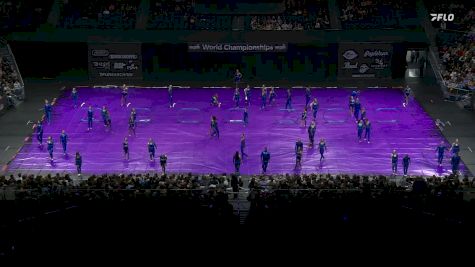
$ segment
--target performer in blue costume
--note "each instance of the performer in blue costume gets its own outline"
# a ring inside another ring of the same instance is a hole
[[[126,85],[124,84],[123,83],[121,94],[121,106],[123,106],[127,104],[128,89]]]
[[[260,158],[261,156],[261,161],[262,165],[263,173],[266,173],[268,165],[269,162],[271,157],[269,152],[268,151],[267,147],[265,147],[263,153],[262,151]]]
[[[261,94],[261,110],[264,109],[265,109],[267,101],[267,90],[265,86],[266,85],[262,85]]]
[[[396,149],[395,151],[394,149],[391,155],[392,171],[392,172],[394,176],[397,172],[398,156]]]
[[[236,151],[233,157],[233,163],[235,167],[235,173],[238,174],[240,173],[240,169],[241,163],[242,161],[241,156],[240,156],[238,151]]]
[[[452,144],[451,151],[453,154],[457,154],[458,155],[460,151],[460,147],[458,138],[454,140],[456,141]]]
[[[52,111],[52,106],[47,99],[45,99],[44,112],[46,120],[48,123],[49,124],[51,123]]]
[[[246,107],[243,112],[243,122],[246,127],[249,122],[249,117],[248,110]]]
[[[242,79],[242,75],[243,77],[242,73],[240,73],[239,69],[236,69],[235,73],[234,78],[235,87],[237,88]]]
[[[304,127],[306,127],[307,123],[307,107],[305,107],[304,110],[301,115],[301,125]]]
[[[319,144],[319,150],[321,157],[320,156],[320,161],[325,158],[324,155],[324,154],[327,150],[327,148],[325,140],[322,138],[319,143],[318,146]]]
[[[292,102],[291,104],[292,100],[291,90],[289,87],[287,90],[287,96],[285,108],[286,109],[290,111],[292,108]]]
[[[236,87],[234,93],[233,100],[235,103],[235,107],[237,108],[239,107],[240,97],[240,93],[239,88]]]
[[[364,125],[363,121],[359,120],[361,121],[358,121],[357,126],[357,134],[359,142],[363,141],[362,140],[362,132],[363,134]]]
[[[269,105],[273,105],[275,102],[276,97],[276,93],[274,87],[272,87],[270,88],[269,99]]]
[[[68,136],[65,132],[65,130],[62,130],[62,132],[60,136],[60,142],[62,145],[64,155],[68,154],[67,153],[67,148]]]
[[[157,148],[156,144],[155,143],[152,138],[150,138],[147,144],[150,160],[151,161],[153,161],[155,158],[155,151]]]
[[[311,147],[315,146],[314,145],[314,139],[316,131],[316,125],[315,121],[312,121],[309,127],[308,128],[308,132],[310,144],[308,145]]]
[[[78,93],[77,89],[73,87],[72,89],[71,96],[73,101],[73,105],[75,109],[77,107],[78,99]]]
[[[174,107],[176,103],[173,102],[173,87],[174,86],[170,85],[169,84],[168,91],[169,107],[172,108]]]
[[[448,150],[446,146],[445,146],[443,141],[441,141],[439,145],[436,149],[438,156],[438,162],[439,166],[441,166],[443,161],[444,155],[445,150]]]
[[[368,143],[370,143],[371,131],[371,123],[367,118],[366,121],[364,125],[365,132],[364,139],[367,140]]]
[[[359,98],[357,98],[355,99],[354,110],[354,116],[356,121],[358,121],[361,108],[361,104]]]
[[[310,105],[312,109],[313,115],[313,119],[316,120],[317,114],[319,107],[318,101],[317,98],[314,98],[314,99]]]
[[[125,137],[123,142],[123,146],[124,156],[125,160],[129,160],[129,146],[128,139],[129,138]]]
[[[452,174],[457,175],[458,175],[459,171],[460,157],[458,154],[453,154],[452,158],[451,159],[452,170]]]
[[[44,133],[43,125],[41,121],[38,121],[36,127],[36,136],[38,141],[41,147],[43,144],[43,131]]]
[[[167,163],[168,158],[166,154],[161,154],[160,157],[160,163],[163,175],[164,174],[166,173],[166,169]]]
[[[49,136],[47,142],[47,149],[49,153],[51,161],[52,159],[53,161],[53,154],[54,146],[54,142],[51,136]]]
[[[311,96],[311,91],[310,87],[306,87],[305,92],[305,106],[307,107],[311,99],[312,95]]]
[[[219,131],[218,124],[216,116],[212,116],[211,118],[210,131],[212,137],[214,136],[218,136],[216,137],[219,138]]]
[[[410,157],[406,154],[404,158],[403,159],[403,170],[404,176],[407,176],[409,166],[410,162]]]
[[[243,158],[248,156],[244,151],[246,146],[246,142],[245,135],[243,132],[240,139],[240,148],[241,154]]]
[[[245,89],[244,87],[245,104],[249,106],[250,105],[251,89],[249,85],[247,85]]]
[[[93,110],[92,106],[89,106],[87,113],[88,129],[89,132],[92,128],[93,122]]]
[[[407,107],[409,102],[410,96],[412,92],[412,89],[407,85],[405,89],[404,90],[404,97],[405,101],[404,103],[404,107]]]
[[[79,152],[76,152],[75,157],[75,163],[77,170],[78,176],[81,176],[82,168],[82,157]]]

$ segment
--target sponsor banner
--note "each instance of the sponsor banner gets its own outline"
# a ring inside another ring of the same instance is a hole
[[[133,43],[112,43],[104,44],[90,43],[88,48],[89,68],[89,76],[91,80],[118,80],[116,79],[131,80],[142,79],[142,67],[141,44]]]
[[[284,43],[278,43],[280,44],[272,43],[260,43],[254,44],[246,43],[242,44],[224,43],[193,43],[188,45],[188,51],[191,52],[245,52],[243,53],[250,52],[286,52],[288,45]]]
[[[339,45],[339,49],[338,64],[339,62],[338,74],[339,78],[391,78],[391,67],[390,65],[392,53],[392,45],[385,43],[342,43]]]

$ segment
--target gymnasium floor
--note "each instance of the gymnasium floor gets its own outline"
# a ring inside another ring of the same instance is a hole
[[[300,116],[305,104],[304,89],[293,89],[293,111],[285,110],[285,89],[277,89],[276,104],[260,111],[260,89],[253,89],[251,94],[250,123],[246,128],[242,123],[243,101],[237,110],[232,100],[234,90],[230,88],[174,88],[175,108],[169,108],[167,90],[163,88],[129,88],[129,107],[120,107],[120,88],[79,88],[79,103],[86,103],[74,110],[69,91],[64,93],[53,108],[53,119],[51,125],[45,124],[44,139],[51,134],[55,141],[54,161],[50,161],[45,145],[42,149],[33,135],[32,142],[27,142],[8,166],[10,172],[26,171],[65,172],[75,173],[74,154],[77,150],[83,155],[83,173],[127,173],[159,171],[160,167],[158,158],[153,162],[149,162],[146,144],[150,136],[157,144],[157,157],[164,152],[168,157],[168,168],[169,172],[229,173],[234,170],[232,159],[233,153],[239,149],[241,132],[246,134],[248,158],[243,161],[241,174],[257,174],[261,172],[260,153],[266,145],[272,155],[267,173],[326,173],[391,174],[390,152],[395,148],[399,154],[398,174],[402,174],[402,158],[406,153],[412,158],[408,174],[417,175],[450,174],[449,152],[441,169],[437,165],[435,148],[443,138],[432,119],[414,99],[407,108],[403,107],[403,94],[400,88],[390,88],[362,89],[360,97],[362,106],[366,108],[368,117],[372,123],[372,134],[371,143],[357,141],[356,123],[348,111],[348,98],[352,89],[338,88],[312,88],[312,95],[318,98],[320,105],[318,114],[316,139],[325,138],[328,150],[322,163],[317,150],[308,148],[308,129],[300,126]],[[137,109],[139,121],[135,136],[129,136],[130,160],[123,160],[122,141],[128,134],[128,118],[132,107]],[[305,145],[302,168],[295,170],[294,142],[300,137]],[[112,120],[112,129],[109,133],[103,126],[99,108],[105,104],[110,111]],[[209,137],[210,115],[217,116],[221,135],[219,139]],[[93,131],[87,132],[86,111],[88,105],[94,105],[95,118]],[[69,134],[68,155],[64,156],[59,141],[59,135],[62,128]],[[210,106],[210,97],[217,92],[222,103],[220,108]],[[308,124],[313,115],[309,111]],[[461,169],[464,173],[467,169],[461,164]]]

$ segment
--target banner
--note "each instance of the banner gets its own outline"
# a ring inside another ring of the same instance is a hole
[[[339,64],[338,71],[338,78],[391,78],[391,68],[390,64],[392,55],[392,45],[387,43],[340,43],[339,47],[338,64]]]
[[[193,43],[188,45],[188,52],[286,52],[288,45],[284,43],[278,43],[280,44],[272,43],[259,43],[255,44],[247,43],[242,44],[224,43]]]
[[[91,80],[100,80],[104,81],[111,80],[133,80],[142,79],[142,65],[141,44],[135,43],[113,43],[103,44],[89,43],[88,51],[89,65],[89,76]]]

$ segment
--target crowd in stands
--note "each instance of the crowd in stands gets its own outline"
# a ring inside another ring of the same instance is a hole
[[[392,0],[388,1],[384,0],[366,0],[362,1],[350,0],[343,0],[338,1],[341,12],[340,17],[344,28],[364,28],[398,27],[404,27],[404,23],[409,22],[408,18],[415,18],[417,17],[415,1],[405,0],[402,1],[398,0]]]
[[[447,1],[435,0],[427,0],[425,3],[429,13],[434,14],[452,14],[454,15],[453,21],[449,21],[447,16],[445,19],[432,21],[433,26],[440,29],[444,30],[448,29],[450,30],[467,31],[474,31],[474,25],[473,21],[475,20],[475,7],[467,4],[468,2],[460,0]]]
[[[462,2],[455,2],[450,4],[444,3],[439,3],[428,8],[432,12],[436,12],[442,10],[450,10],[446,13],[453,13],[455,17],[453,22],[442,22],[440,31],[437,36],[437,40],[439,49],[439,55],[444,66],[442,77],[446,85],[451,88],[475,89],[475,17],[475,8],[468,9]],[[446,31],[448,30],[456,30],[454,31]]]
[[[125,0],[101,0],[95,1],[73,0],[65,0],[62,13],[63,19],[62,26],[69,28],[79,27],[92,28],[104,28],[109,29],[114,28],[127,29],[131,29],[135,27],[137,9],[139,2],[138,0],[131,1]]]
[[[0,104],[2,104],[2,109],[6,107],[7,108],[14,107],[16,100],[16,96],[19,96],[23,94],[23,88],[20,82],[20,78],[18,74],[15,70],[12,64],[7,57],[0,56]]]
[[[300,30],[325,29],[330,28],[328,5],[327,1],[317,1],[295,0],[285,0],[285,11],[283,14],[271,15],[256,15],[251,18],[250,27],[253,30]]]
[[[33,30],[41,24],[45,23],[47,19],[53,0],[40,1],[34,0],[26,0],[14,1],[8,0],[6,1],[0,1],[0,30],[8,31],[15,30]]]

